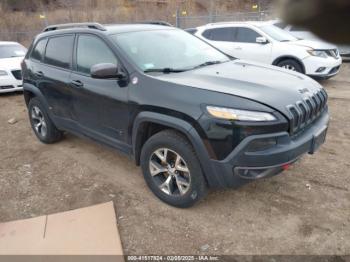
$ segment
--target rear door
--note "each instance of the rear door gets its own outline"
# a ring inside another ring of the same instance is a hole
[[[246,27],[237,27],[234,41],[235,43],[234,51],[235,50],[234,56],[241,59],[245,59],[270,64],[271,57],[272,45],[270,42],[265,44],[257,43],[257,38],[262,36],[261,34],[250,28]]]
[[[42,61],[35,62],[31,71],[34,74],[37,85],[46,99],[51,111],[56,117],[68,120],[72,119],[72,104],[70,88],[70,77],[72,65],[72,59],[74,40],[74,34],[54,36],[40,42],[38,42],[39,49],[45,48],[45,52]],[[40,57],[34,48],[34,52],[32,55]]]
[[[74,112],[74,117],[79,124],[87,133],[108,143],[112,143],[123,150],[127,139],[127,132],[129,115],[128,112],[128,87],[121,84],[115,79],[93,79],[90,75],[90,70],[93,65],[104,63],[111,63],[119,66],[119,62],[116,56],[108,44],[100,37],[90,34],[79,34],[76,39],[74,70],[70,79],[73,96]]]
[[[202,37],[208,42],[226,54],[227,54],[231,56],[235,56],[235,47],[234,38],[236,33],[236,29],[233,27],[224,27],[220,28],[216,28],[210,29],[205,30],[202,34]]]

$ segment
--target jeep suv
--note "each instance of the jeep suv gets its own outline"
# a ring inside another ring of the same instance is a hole
[[[304,75],[276,67],[231,58],[200,39],[181,30],[168,26],[140,24],[104,26],[94,23],[49,26],[36,37],[22,65],[24,81],[24,97],[28,107],[30,123],[38,139],[44,143],[53,143],[62,139],[64,132],[80,135],[113,147],[133,157],[137,165],[141,165],[146,183],[157,197],[171,205],[179,207],[189,207],[205,196],[208,188],[236,188],[254,180],[279,174],[306,153],[313,154],[325,140],[329,118],[326,92],[318,83]]]

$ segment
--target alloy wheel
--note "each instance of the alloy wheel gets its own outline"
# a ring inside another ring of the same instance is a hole
[[[296,69],[293,65],[287,64],[285,65],[283,65],[282,68],[284,68],[288,70],[295,71],[296,71]]]
[[[47,124],[44,116],[39,107],[35,106],[34,106],[31,111],[31,117],[33,122],[33,126],[36,132],[42,137],[46,137],[47,133]]]
[[[179,154],[172,150],[165,148],[161,148],[154,151],[150,158],[149,163],[149,167],[151,175],[154,181],[160,190],[166,194],[172,196],[183,196],[189,191],[191,182],[191,178],[190,171],[185,161]]]

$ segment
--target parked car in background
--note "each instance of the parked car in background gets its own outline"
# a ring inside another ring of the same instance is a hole
[[[25,47],[18,43],[14,42],[0,42],[0,93],[5,93],[9,92],[20,91],[23,89],[22,82],[21,63],[27,51]]]
[[[337,47],[320,41],[300,40],[287,32],[274,25],[273,22],[226,22],[222,23],[216,23],[210,24],[196,28],[195,35],[211,44],[225,53],[236,58],[249,60],[277,66],[302,73],[310,76],[316,78],[328,79],[336,75],[339,71],[342,61],[338,51]]]
[[[271,66],[231,58],[198,38],[174,27],[144,24],[102,26],[94,23],[51,26],[36,37],[23,63],[24,95],[29,114],[30,123],[37,138],[44,143],[54,143],[61,140],[65,131],[87,137],[118,149],[132,157],[137,165],[141,165],[146,182],[155,195],[166,203],[179,207],[189,207],[205,196],[208,187],[220,188],[239,187],[252,181],[276,175],[285,170],[305,154],[314,154],[325,141],[329,119],[326,92],[320,84],[301,74]]]
[[[300,27],[289,25],[282,21],[278,20],[276,20],[273,24],[280,28],[287,31],[291,34],[299,39],[309,40],[324,41],[311,32],[304,29]],[[338,45],[339,52],[341,56],[344,60],[349,60],[350,58],[350,45],[346,46],[347,45]]]

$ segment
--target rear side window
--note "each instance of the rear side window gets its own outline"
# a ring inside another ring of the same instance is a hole
[[[90,70],[92,66],[97,64],[104,63],[111,63],[117,65],[117,60],[114,54],[106,44],[100,39],[94,36],[90,35],[81,35],[78,40],[77,51],[77,71],[86,74],[90,74]]]
[[[262,36],[253,30],[249,28],[245,28],[241,27],[242,28],[238,28],[236,39],[236,42],[247,43],[256,43],[256,38]]]
[[[47,43],[47,39],[41,39],[36,45],[31,54],[30,58],[35,60],[42,61],[42,60],[44,56],[46,44]]]
[[[62,36],[50,38],[47,44],[45,56],[44,61],[47,64],[66,69],[70,69],[71,65],[73,49],[74,40],[74,36],[72,35],[65,35],[67,36]]]
[[[234,37],[236,33],[236,28],[224,27],[226,28],[221,28],[209,29],[204,32],[203,35],[206,38],[213,41],[221,41],[232,42],[234,41]]]

